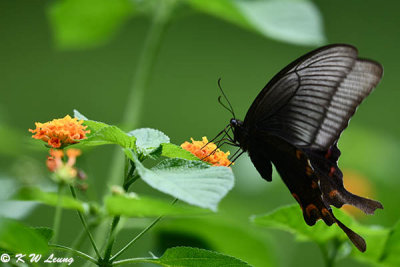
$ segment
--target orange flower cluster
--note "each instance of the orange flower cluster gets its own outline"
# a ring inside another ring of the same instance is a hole
[[[192,137],[191,139],[192,143],[186,141],[180,146],[184,149],[190,152],[202,160],[210,163],[214,166],[228,166],[232,163],[228,158],[231,152],[224,152],[217,148],[217,147],[213,142],[208,143],[207,137],[203,137],[201,141],[195,141]]]
[[[36,130],[29,129],[30,132],[35,133],[32,137],[36,139],[41,140],[48,143],[48,145],[54,148],[58,148],[63,147],[67,145],[77,143],[81,140],[86,138],[86,134],[91,132],[90,130],[86,130],[87,126],[82,125],[83,121],[76,118],[72,118],[68,115],[61,119],[55,119],[51,121],[44,123],[35,122]]]
[[[67,149],[66,153],[68,157],[68,160],[65,164],[62,159],[64,156],[63,150],[50,149],[50,155],[47,159],[46,164],[49,170],[55,174],[54,178],[57,182],[62,181],[69,183],[72,183],[78,175],[78,171],[74,166],[76,162],[76,157],[81,156],[81,151],[78,149]]]

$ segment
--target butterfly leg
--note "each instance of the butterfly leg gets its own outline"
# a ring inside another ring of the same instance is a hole
[[[231,163],[228,165],[230,166],[244,153],[246,152],[240,149],[242,148],[239,148],[232,156]]]

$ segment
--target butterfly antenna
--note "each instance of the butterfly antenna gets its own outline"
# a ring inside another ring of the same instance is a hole
[[[222,102],[221,100],[222,96],[219,96],[218,98],[218,102],[227,110],[234,116],[232,117],[235,117],[233,111],[231,110],[223,103]]]
[[[221,84],[221,78],[219,78],[218,81],[218,86],[223,96],[226,100],[229,106],[229,108],[224,104],[223,104],[221,100],[221,96],[218,97],[218,102],[233,115],[233,118],[236,118],[235,114],[233,110],[233,108],[231,104],[223,90]]]

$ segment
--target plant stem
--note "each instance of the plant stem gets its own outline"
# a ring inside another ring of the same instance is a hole
[[[98,265],[98,261],[92,257],[82,252],[65,246],[53,244],[50,244],[49,247],[55,249],[72,252],[73,253],[80,257],[92,262],[93,263],[97,265]]]
[[[162,39],[166,31],[168,23],[176,0],[164,0],[159,2],[157,9],[154,12],[152,23],[145,41],[142,52],[138,61],[132,82],[130,93],[127,98],[126,107],[123,115],[122,124],[123,128],[130,130],[134,129],[138,126],[141,115],[144,96],[150,80],[151,74],[157,58]],[[122,156],[119,149],[117,149],[114,154],[110,170],[110,184],[117,184],[118,178],[121,177],[123,166]]]
[[[73,242],[70,247],[73,249],[78,250],[80,249],[85,240],[86,234],[86,230],[84,229],[82,229],[78,236],[77,236]],[[88,223],[88,228],[89,230],[97,226],[98,226],[99,222],[98,218],[96,221]],[[65,257],[69,257],[73,254],[72,253],[71,251],[67,253]],[[65,263],[60,266],[63,267],[67,266],[68,263]]]
[[[110,259],[111,263],[113,261],[129,248],[132,245],[138,240],[148,231],[165,216],[162,215],[158,217],[153,221],[153,222],[144,229],[136,236],[126,245]],[[171,205],[174,205],[178,200],[179,199],[175,199],[172,203]]]
[[[113,219],[111,226],[111,229],[109,234],[108,241],[105,252],[104,259],[105,262],[108,262],[110,258],[112,250],[113,245],[115,241],[116,229],[118,224],[120,220],[120,216],[115,216]]]
[[[111,226],[105,251],[104,258],[104,263],[108,263],[111,256],[113,246],[115,241],[116,231],[118,224],[120,220],[120,216],[114,216]],[[135,166],[131,164],[130,160],[126,157],[125,158],[125,171],[123,188],[126,192],[128,189],[130,184],[132,184],[135,180],[139,178],[139,176],[132,177],[133,173],[135,169]]]
[[[128,190],[130,186],[131,185],[141,177],[138,175],[137,175],[135,176],[130,179],[126,181],[125,182],[123,186],[124,190],[127,191],[128,191]]]
[[[62,211],[62,204],[64,188],[64,184],[59,182],[58,187],[57,197],[58,196],[57,204],[54,217],[53,230],[54,231],[53,242],[58,242],[59,230],[61,221]]]
[[[134,129],[137,125],[141,116],[144,94],[150,80],[150,76],[161,45],[161,40],[163,37],[174,6],[175,0],[164,0],[159,2],[158,6],[154,14],[153,21],[144,45],[144,48],[140,56],[132,84],[132,89],[130,93],[122,121],[123,125],[129,129]]]
[[[126,259],[118,261],[112,263],[112,266],[116,266],[121,265],[135,263],[154,263],[152,258],[133,258],[129,259]]]
[[[126,129],[130,130],[135,128],[138,126],[143,102],[144,94],[150,80],[150,76],[157,57],[161,42],[167,27],[176,0],[162,0],[159,4],[153,15],[152,23],[147,35],[142,52],[138,61],[132,82],[130,93],[127,99],[126,108],[123,115],[122,126]],[[123,156],[119,149],[116,149],[113,154],[110,169],[109,184],[118,184],[118,179],[122,176],[123,168]],[[101,238],[105,236],[105,228],[100,226],[97,232],[97,237]],[[128,183],[128,187],[132,183]],[[132,180],[133,183],[136,180]]]
[[[83,225],[91,243],[96,254],[100,261],[102,259],[93,237],[89,230],[87,223],[82,213],[78,210],[77,212],[80,219]],[[70,186],[70,190],[74,199],[76,199],[77,198],[75,190],[73,186]]]
[[[339,240],[335,239],[334,238],[332,246],[333,244],[333,246],[331,250],[329,251],[326,245],[319,244],[319,247],[322,253],[325,264],[326,267],[333,267],[335,264],[336,258],[340,244],[341,244]]]

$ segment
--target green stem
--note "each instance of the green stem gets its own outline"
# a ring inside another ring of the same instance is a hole
[[[82,252],[65,246],[53,244],[50,244],[49,247],[54,249],[66,251],[70,252],[77,255],[78,256],[92,262],[93,263],[97,265],[98,265],[98,261],[92,257]]]
[[[115,242],[116,231],[118,224],[120,220],[120,216],[114,216],[109,233],[108,239],[105,251],[104,258],[104,263],[108,263],[111,256],[112,250],[112,248]],[[127,191],[129,187],[133,182],[139,178],[139,176],[132,177],[133,173],[135,169],[135,166],[130,164],[132,163],[130,161],[126,156],[125,161],[125,175],[123,187],[125,191]]]
[[[331,250],[328,250],[328,249],[326,245],[319,244],[319,247],[322,253],[325,264],[326,267],[332,267],[334,266],[336,261],[336,257],[338,252],[339,247],[341,243],[339,240],[335,239],[334,238]]]
[[[140,56],[132,84],[132,88],[128,97],[127,105],[124,114],[122,124],[129,129],[133,129],[137,127],[141,116],[144,94],[148,86],[150,79],[151,73],[155,63],[161,43],[163,37],[165,32],[174,6],[175,0],[164,0],[159,2],[158,7],[155,12],[150,30],[144,44],[144,48]]]
[[[102,259],[100,254],[93,237],[89,230],[87,223],[82,213],[78,210],[77,212],[80,219],[85,230],[94,249],[96,254],[100,261]],[[70,190],[74,199],[77,199],[76,193],[74,187],[72,186],[70,186]]]
[[[143,102],[144,94],[147,88],[156,59],[157,58],[162,39],[166,30],[176,0],[164,0],[159,2],[157,9],[154,14],[151,26],[149,30],[139,59],[136,68],[132,82],[131,89],[127,99],[126,108],[123,115],[122,126],[129,130],[136,128],[138,126]],[[118,184],[118,179],[122,176],[123,166],[123,156],[119,149],[115,149],[110,168],[109,184]],[[99,227],[96,236],[100,239],[104,238],[106,229],[103,227]]]
[[[53,242],[58,242],[58,239],[60,226],[62,214],[62,204],[64,188],[64,184],[63,183],[59,183],[58,186],[58,191],[57,195],[58,197],[57,204],[54,217],[53,228],[54,234],[53,238]]]
[[[113,219],[111,226],[111,229],[109,234],[108,241],[105,252],[104,259],[105,262],[108,262],[110,258],[113,246],[115,241],[116,229],[118,224],[120,220],[120,216],[115,216]]]
[[[154,12],[152,23],[147,36],[139,59],[136,68],[132,82],[130,93],[127,98],[126,107],[123,115],[122,124],[123,128],[130,130],[134,129],[138,126],[141,115],[144,96],[149,83],[152,71],[156,61],[161,44],[161,41],[166,31],[174,6],[176,0],[163,0],[159,2],[157,9]],[[117,184],[118,178],[121,177],[123,168],[122,164],[123,164],[122,156],[119,149],[115,151],[111,165],[110,172],[110,184]]]
[[[153,222],[144,229],[136,236],[126,245],[109,260],[112,262],[124,252],[132,245],[138,240],[148,231],[165,216],[162,215],[158,217],[153,221]],[[172,203],[173,206],[178,200],[179,199],[175,199]]]
[[[131,185],[141,177],[138,175],[137,175],[128,180],[124,183],[123,187],[125,191],[129,191],[128,190],[130,186]]]
[[[118,261],[113,262],[112,265],[112,266],[116,266],[121,265],[135,263],[154,263],[153,259],[151,258],[133,258],[129,259],[126,259]]]
[[[76,237],[71,246],[72,249],[79,250],[84,242],[85,240],[86,234],[86,230],[84,229],[83,228],[77,237]],[[88,229],[90,230],[95,227],[98,226],[99,222],[98,218],[96,221],[89,222],[88,225]],[[65,257],[69,258],[72,254],[72,252],[68,252]],[[67,266],[68,263],[65,263],[60,266],[63,267]]]

